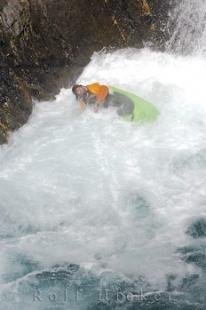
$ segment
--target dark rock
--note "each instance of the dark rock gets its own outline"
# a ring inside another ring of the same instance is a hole
[[[206,237],[206,220],[205,218],[201,218],[199,219],[194,221],[188,228],[186,232],[187,234],[191,236],[195,239],[203,237]]]
[[[0,74],[1,83],[0,84],[0,143],[6,143],[7,139],[8,132],[12,131],[18,128],[27,121],[30,114],[32,110],[32,101],[30,91],[28,86],[26,82],[19,76],[18,76],[9,66],[1,67]]]
[[[175,1],[165,0],[166,1],[152,0],[148,0],[148,2],[151,8],[152,14],[151,27],[153,31],[150,32],[150,37],[152,42],[152,46],[157,49],[164,50],[165,48],[165,42],[167,42],[169,38],[169,33],[168,24],[169,14],[172,8],[173,6],[174,8]]]
[[[6,141],[8,132],[16,129],[27,121],[32,108],[31,96],[42,101],[52,98],[58,92],[60,88],[68,86],[68,80],[73,82],[82,69],[88,62],[92,53],[106,47],[113,47],[117,48],[130,46],[137,47],[143,47],[145,41],[152,39],[160,26],[160,14],[167,5],[162,5],[160,0],[122,0],[118,1],[112,0],[27,0],[2,0],[0,6],[0,54],[1,80],[0,93],[1,97],[0,112],[1,117],[0,126],[0,144]]]

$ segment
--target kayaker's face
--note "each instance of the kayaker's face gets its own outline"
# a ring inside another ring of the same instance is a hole
[[[78,86],[80,87],[76,88],[75,93],[78,97],[81,97],[86,94],[87,90],[86,87],[82,86]]]

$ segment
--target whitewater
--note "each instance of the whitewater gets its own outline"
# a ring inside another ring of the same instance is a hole
[[[74,263],[99,274],[106,272],[117,273],[132,279],[142,276],[160,288],[165,288],[166,275],[175,274],[179,277],[199,271],[193,266],[184,263],[176,252],[178,248],[190,244],[192,240],[186,234],[187,225],[196,217],[205,216],[205,186],[206,178],[205,171],[206,159],[205,155],[206,99],[203,76],[206,72],[206,61],[201,58],[175,56],[146,50],[125,49],[110,53],[96,53],[77,81],[81,83],[100,81],[106,84],[117,85],[135,93],[154,103],[159,109],[161,113],[156,123],[142,125],[126,122],[119,118],[114,108],[110,108],[95,114],[91,108],[81,114],[70,89],[63,89],[53,102],[35,103],[34,111],[28,123],[11,137],[9,145],[1,148],[0,186],[1,198],[1,279],[2,285],[18,286],[27,274],[20,258],[38,265],[36,272],[45,268],[51,268],[56,264]]]
[[[0,309],[48,309],[55,303],[61,309],[81,309],[129,309],[130,303],[110,303],[107,308],[97,308],[98,296],[96,291],[102,283],[106,287],[112,284],[116,290],[143,289],[148,293],[172,291],[173,295],[178,296],[173,305],[184,304],[185,309],[201,309],[206,303],[194,291],[198,289],[205,295],[204,271],[201,264],[190,263],[182,257],[188,248],[201,252],[205,245],[205,238],[195,239],[187,231],[194,221],[205,218],[206,214],[206,143],[205,139],[206,125],[206,94],[205,90],[206,60],[203,54],[194,52],[187,56],[163,52],[156,52],[146,48],[141,50],[129,48],[116,51],[103,51],[93,54],[91,60],[78,79],[77,83],[86,84],[98,81],[103,84],[116,86],[132,92],[153,103],[161,112],[156,122],[142,124],[127,122],[118,116],[114,107],[102,110],[95,114],[91,107],[81,113],[70,89],[62,89],[52,102],[34,102],[33,112],[28,123],[11,136],[8,145],[0,146],[0,195],[1,199],[0,220]],[[64,283],[71,285],[92,285],[92,288],[84,290],[84,299],[77,302],[64,303],[57,293],[57,300],[52,301],[44,296],[51,292],[61,292]],[[37,287],[41,296],[41,302],[32,290]],[[145,304],[144,309],[162,309],[157,306],[150,308]],[[172,307],[169,303],[165,309],[184,309]],[[190,283],[185,288],[184,281]]]

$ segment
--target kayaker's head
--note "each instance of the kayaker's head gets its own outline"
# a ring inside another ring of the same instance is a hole
[[[77,84],[73,85],[72,90],[72,91],[76,97],[83,97],[88,92],[87,87],[82,85]]]

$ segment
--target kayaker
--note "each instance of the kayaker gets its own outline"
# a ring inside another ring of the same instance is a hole
[[[99,84],[98,82],[91,84],[84,86],[85,85],[76,84],[72,87],[72,91],[76,97],[77,101],[78,102],[80,106],[80,110],[82,111],[89,105],[93,104],[94,106],[94,112],[98,112],[100,108],[105,107],[105,108],[110,107],[117,107],[117,114],[121,116],[123,116],[132,115],[134,110],[134,104],[132,100],[125,96],[120,93],[114,92],[112,91],[112,87],[110,87],[111,89],[111,93],[109,87],[109,86]]]
[[[85,109],[87,105],[92,104],[94,105],[94,109],[96,113],[101,107],[107,107],[111,96],[109,93],[109,89],[107,85],[102,85],[96,82],[96,83],[91,84],[84,86],[85,85],[76,84],[72,87],[72,91],[76,97],[77,101],[79,102],[81,111]]]
[[[157,108],[152,104],[134,94],[114,86],[110,86],[102,85],[97,82],[86,86],[77,84],[72,87],[72,90],[75,95],[77,100],[80,104],[81,110],[84,110],[88,104],[94,104],[94,111],[98,111],[102,107],[117,107],[117,114],[127,120],[135,122],[144,121],[153,121],[157,119],[159,112]]]

